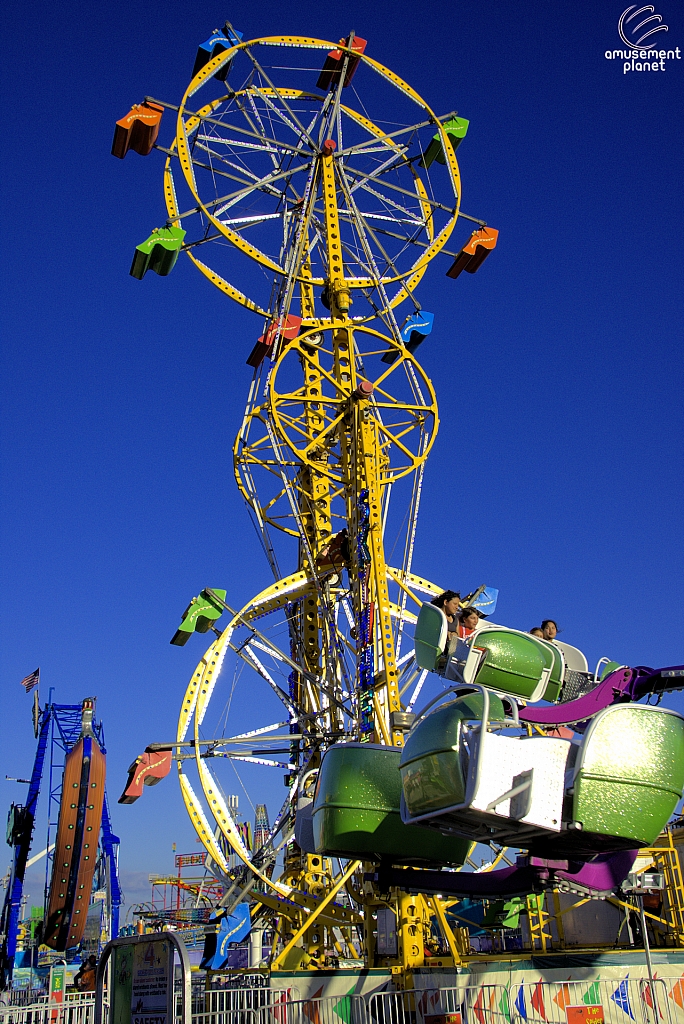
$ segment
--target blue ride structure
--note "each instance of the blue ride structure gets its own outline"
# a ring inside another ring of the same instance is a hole
[[[41,709],[37,701],[34,707],[34,723],[37,746],[25,804],[12,803],[8,817],[7,840],[13,851],[10,876],[0,919],[0,989],[11,987],[16,953],[26,870],[36,827],[38,803],[42,787],[47,787],[46,873],[44,942],[58,952],[76,951],[83,934],[94,877],[107,878],[111,938],[116,937],[122,896],[118,872],[118,837],[113,833],[105,788],[105,767],[106,753],[103,723],[94,720],[95,699],[86,697],[80,704],[64,705],[49,702]]]

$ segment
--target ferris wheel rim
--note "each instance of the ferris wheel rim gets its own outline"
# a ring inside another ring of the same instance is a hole
[[[269,585],[249,600],[232,618],[220,635],[205,652],[190,680],[181,705],[177,729],[177,742],[183,743],[193,718],[194,758],[199,776],[203,795],[210,813],[235,852],[246,867],[281,895],[287,895],[288,887],[260,872],[228,834],[224,830],[230,816],[221,795],[220,786],[200,756],[200,741],[199,729],[211,700],[224,657],[235,629],[240,625],[280,609],[291,601],[303,596],[316,581],[316,576],[310,572],[299,570]],[[205,810],[183,768],[183,761],[177,760],[177,766],[182,796],[192,824],[206,851],[223,871],[228,874],[227,862],[215,838]],[[419,593],[437,595],[442,588],[417,574],[398,569],[387,565],[387,579],[401,582]]]
[[[387,483],[394,482],[416,471],[426,460],[436,439],[439,426],[438,404],[432,382],[413,355],[404,347],[399,345],[392,339],[366,324],[350,320],[341,321],[321,328],[312,328],[299,335],[283,349],[272,367],[269,385],[268,411],[276,431],[281,439],[304,464],[313,466],[319,472],[338,483],[341,478],[334,471],[306,455],[305,450],[296,447],[282,422],[282,417],[278,410],[278,402],[291,399],[291,395],[276,392],[277,376],[286,358],[294,352],[299,352],[306,359],[306,339],[326,331],[346,330],[376,337],[390,349],[396,351],[397,357],[374,383],[374,388],[407,363],[412,372],[419,375],[421,384],[426,387],[429,398],[423,403],[416,404],[416,408],[424,409],[426,420],[431,417],[432,423],[425,443],[419,452],[411,454],[411,463],[403,468],[385,470]],[[351,399],[351,387],[345,391],[343,383],[335,381],[335,385],[341,392],[340,402]],[[322,397],[307,399],[295,397],[295,401],[309,401],[321,404],[332,404],[333,400]],[[391,402],[388,407],[402,408],[403,404]],[[300,390],[304,391],[308,387],[304,382]]]
[[[174,143],[186,183],[199,206],[219,233],[245,254],[279,276],[285,276],[288,272],[268,256],[244,240],[210,213],[200,198],[193,171],[193,165],[187,143],[187,126],[194,125],[228,97],[222,97],[207,104],[198,112],[187,111],[188,100],[227,62],[239,52],[258,45],[276,45],[303,46],[316,49],[335,48],[339,45],[328,41],[296,36],[261,37],[241,43],[224,51],[205,65],[191,81],[178,109],[176,138]],[[435,125],[441,138],[455,203],[449,219],[436,238],[431,236],[429,245],[405,272],[381,275],[380,282],[383,288],[393,283],[400,283],[401,287],[387,303],[390,310],[404,301],[423,276],[430,262],[446,244],[459,217],[462,191],[458,163],[443,126],[430,107],[403,79],[374,59],[361,53],[360,59],[422,108]],[[210,281],[236,301],[263,315],[269,315],[264,309],[186,249],[193,262]],[[386,134],[352,108],[342,105],[345,112],[360,124],[364,122],[378,138]],[[170,222],[179,217],[173,184],[165,189]],[[374,277],[348,277],[349,287],[354,289],[374,287],[376,283]],[[322,98],[305,90],[286,89],[273,89],[278,94],[307,95],[323,105]],[[172,181],[171,159],[169,155],[165,172],[167,179]],[[324,278],[307,279],[320,287],[324,282]],[[423,204],[427,199],[416,187],[419,200]],[[310,163],[318,155],[312,150]],[[186,114],[190,117],[186,126],[183,119]],[[295,280],[302,281],[301,275],[295,274]],[[397,145],[388,139],[390,148]]]

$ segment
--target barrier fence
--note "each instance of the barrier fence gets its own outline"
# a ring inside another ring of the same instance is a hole
[[[342,996],[288,1001],[262,1008],[259,1012],[258,1024],[369,1024],[364,996],[350,994]]]
[[[89,999],[69,1000],[62,1002],[49,1001],[45,999],[27,1006],[0,1006],[0,1024],[94,1024],[95,1014],[95,1000],[93,992]]]
[[[548,982],[482,985],[371,994],[366,1001],[367,1013],[365,1024],[676,1024],[666,982],[662,979],[627,978],[590,981]]]
[[[681,1024],[684,1020],[684,974],[680,980],[636,977],[579,981],[472,985],[330,996],[305,999],[296,987],[276,991],[267,987],[231,988],[193,988],[191,1024]],[[0,1005],[0,1024],[95,1024],[95,995],[90,993],[58,1003],[44,998],[28,1006]],[[182,1015],[178,1004],[175,1024],[181,1024]],[[106,997],[101,1020],[108,1019]]]

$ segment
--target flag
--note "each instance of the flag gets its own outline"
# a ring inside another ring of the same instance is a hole
[[[547,1021],[543,995],[543,983],[541,979],[536,985],[531,998],[531,1004],[533,1008],[544,1021]]]
[[[561,1010],[565,1010],[567,1006],[572,1003],[572,996],[571,998],[569,987],[567,983],[562,983],[559,991],[553,999],[554,1002],[559,1006]]]
[[[34,686],[38,685],[40,680],[40,669],[38,668],[33,672],[24,678],[21,682],[25,689],[26,693],[28,693],[32,690]]]
[[[651,988],[651,982],[647,979],[641,979],[640,983],[641,991],[641,997],[648,1007],[652,1010],[654,1009],[653,1002],[653,994]],[[663,1013],[658,1005],[658,1016],[663,1019]],[[654,975],[654,982],[657,978],[657,971]],[[656,996],[656,1003],[657,1001],[657,994]]]
[[[354,1018],[352,998],[356,989],[356,984],[354,984],[347,994],[332,1006],[333,1013],[340,1017],[344,1024],[351,1024]]]
[[[525,998],[524,983],[521,983],[514,1005],[520,1016],[527,1022],[528,1017]]]
[[[670,998],[672,998],[681,1009],[684,1009],[684,975],[683,975],[674,985],[670,993]]]
[[[600,1005],[601,1003],[599,980],[601,979],[598,979],[592,983],[586,993],[582,998],[584,1003],[588,1005]]]
[[[626,977],[618,986],[610,998],[614,1001],[619,1008],[633,1020],[635,1020],[634,1014],[631,1007],[628,988],[628,980]]]

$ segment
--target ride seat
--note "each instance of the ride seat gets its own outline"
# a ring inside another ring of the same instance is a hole
[[[469,780],[469,804],[471,809],[553,832],[559,832],[561,827],[566,765],[572,744],[569,740],[543,736],[512,737],[493,732],[468,736],[466,731],[464,743],[479,743],[479,749],[471,755],[472,776]]]
[[[164,110],[162,106],[151,101],[146,101],[141,104],[133,105],[129,113],[116,122],[111,153],[119,159],[124,159],[127,153],[131,149],[144,157],[150,154],[158,136],[160,125]]]
[[[589,671],[586,657],[579,649],[567,643],[555,640],[551,642],[551,645],[560,650],[563,655],[566,667],[574,671],[586,673]]]
[[[419,668],[431,671],[438,671],[438,664],[445,647],[448,629],[448,623],[444,611],[431,603],[426,602],[422,604],[415,627],[414,636],[414,645],[416,662]]]
[[[565,773],[571,759],[572,745],[569,740],[545,736],[504,735],[500,729],[518,725],[517,719],[505,719],[501,702],[492,692],[478,686],[477,691],[442,706],[418,722],[407,738],[400,762],[403,789],[402,818],[404,822],[478,839],[522,844],[560,832],[565,794]]]
[[[470,120],[460,117],[455,117],[445,122],[442,126],[452,147],[455,152],[467,134]],[[433,137],[426,151],[419,161],[419,165],[427,169],[436,160],[443,165],[447,162],[439,130]]]
[[[468,841],[457,837],[447,837],[404,824],[400,816],[401,780],[399,769],[401,748],[357,742],[333,744],[324,755],[318,777],[312,811],[313,837],[316,852],[320,854],[368,859],[387,859],[395,863],[444,864],[461,865],[467,856]]]
[[[671,816],[684,791],[684,718],[674,711],[637,704],[612,705],[597,714],[591,721],[583,740],[576,764],[571,792],[573,798],[572,813],[575,827],[588,832],[620,837],[638,846],[651,845]]]
[[[487,624],[478,628],[467,640],[460,642],[445,668],[445,677],[455,679],[462,678],[465,683],[474,683],[533,702],[545,698],[551,679],[560,680],[563,668],[559,654],[549,646],[526,633],[491,624]]]
[[[500,718],[500,703],[492,692],[478,686],[478,692],[441,707],[418,721],[407,737],[400,765],[403,789],[401,815],[405,824],[413,824],[482,841],[491,840],[526,847],[541,857],[587,857],[652,845],[669,820],[684,792],[684,717],[675,712],[638,704],[612,705],[594,716],[580,744],[562,738],[505,734],[517,721]]]
[[[455,650],[447,661],[443,658],[448,632],[447,618],[442,609],[427,602],[421,606],[414,633],[416,662],[420,668],[435,672],[455,682],[478,683],[494,690],[533,702],[543,699],[555,703],[561,699],[565,701],[590,690],[598,683],[588,670],[586,658],[581,651],[569,644],[548,641],[484,620],[470,637],[464,640],[459,639]]]

